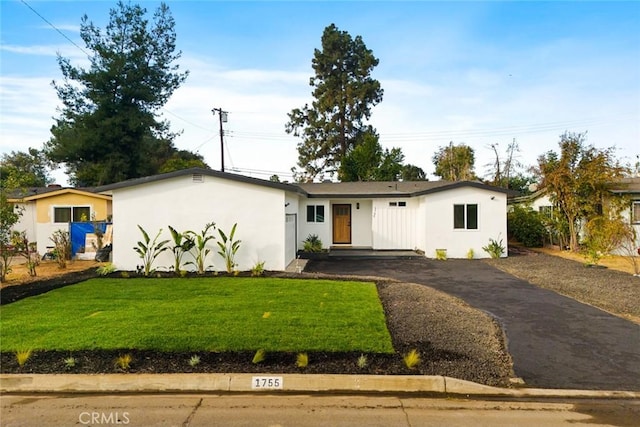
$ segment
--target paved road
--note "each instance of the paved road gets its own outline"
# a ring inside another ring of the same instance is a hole
[[[518,426],[522,427],[555,426],[600,426],[604,425],[635,426],[640,413],[640,402],[636,400],[583,400],[563,402],[545,401],[480,401],[474,400],[384,396],[273,395],[110,395],[90,396],[80,395],[56,396],[34,395],[0,397],[0,413],[3,427],[30,426],[96,426],[100,425],[121,426],[180,426],[185,427],[208,426],[385,426],[466,426],[483,427]]]
[[[528,386],[548,388],[618,390],[640,391],[640,326],[554,292],[537,287],[479,261],[457,260],[438,261],[425,259],[407,260],[345,259],[309,262],[305,271],[338,274],[346,274],[388,277],[409,282],[427,285],[458,297],[475,307],[490,313],[502,324],[507,336],[509,351],[513,358],[515,374],[523,379]]]

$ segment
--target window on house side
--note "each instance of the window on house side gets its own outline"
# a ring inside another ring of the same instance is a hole
[[[315,222],[320,223],[324,222],[324,216],[325,214],[323,205],[307,205],[307,222]]]
[[[461,229],[474,230],[478,229],[478,204],[455,204],[454,207],[454,229]]]
[[[636,224],[640,223],[640,201],[634,201],[632,204],[632,214],[631,218],[632,222]]]
[[[90,214],[90,207],[86,206],[77,206],[73,207],[54,207],[54,223],[65,223],[72,222],[88,221],[91,219]]]
[[[67,223],[71,221],[71,207],[66,207],[62,208],[58,207],[54,207],[54,222],[57,223]]]

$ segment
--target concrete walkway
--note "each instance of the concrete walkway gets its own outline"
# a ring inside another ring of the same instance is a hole
[[[305,271],[324,273],[387,277],[407,282],[427,285],[460,298],[475,307],[490,313],[502,324],[508,339],[508,348],[513,360],[515,373],[530,387],[603,390],[640,390],[640,326],[554,292],[537,287],[479,261],[459,260],[436,261],[423,258],[390,260],[345,259],[309,262]]]

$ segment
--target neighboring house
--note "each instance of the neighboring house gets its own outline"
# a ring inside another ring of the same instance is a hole
[[[10,196],[8,201],[23,208],[23,213],[19,222],[12,228],[17,231],[26,231],[29,242],[37,242],[37,250],[41,255],[54,245],[50,238],[56,230],[62,230],[69,231],[69,223],[78,221],[99,220],[106,220],[111,214],[111,197],[107,195],[97,194],[85,189],[64,188],[55,185],[46,187],[31,188]]]
[[[611,189],[612,193],[628,197],[630,205],[629,210],[623,215],[628,218],[636,233],[636,245],[640,250],[640,177],[632,177],[628,178],[624,178]]]
[[[516,197],[508,199],[508,206],[519,205],[524,205],[548,217],[551,217],[554,208],[553,203],[546,191],[543,189],[528,195]]]
[[[613,184],[610,190],[612,194],[628,197],[630,205],[628,210],[623,212],[623,217],[627,218],[636,231],[636,245],[640,248],[640,177],[624,178]],[[509,206],[517,204],[528,206],[534,210],[550,216],[554,208],[549,195],[543,188],[529,195],[511,198],[508,201]]]
[[[237,259],[239,270],[248,270],[258,262],[265,261],[265,269],[284,270],[294,257],[308,235],[317,233],[326,247],[354,247],[381,250],[423,250],[427,257],[435,257],[435,249],[447,249],[447,257],[464,258],[472,248],[477,258],[489,256],[481,248],[489,243],[489,239],[502,239],[506,249],[506,203],[508,191],[475,182],[375,182],[295,184],[279,183],[205,169],[189,169],[154,176],[130,180],[101,187],[95,191],[113,196],[113,261],[118,269],[133,270],[142,262],[133,249],[142,236],[136,225],[141,225],[152,238],[162,229],[161,240],[169,239],[168,225],[180,231],[192,230],[198,233],[208,222],[215,222],[217,227],[226,232],[237,222],[236,239],[242,240]],[[171,251],[165,251],[157,260],[155,266],[169,266],[173,264]],[[217,271],[222,269],[222,259],[216,254],[215,245],[209,259]]]

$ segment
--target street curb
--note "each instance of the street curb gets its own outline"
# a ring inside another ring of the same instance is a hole
[[[171,392],[186,393],[211,392],[289,392],[391,393],[426,393],[456,395],[524,398],[529,397],[552,398],[597,398],[640,399],[640,392],[632,391],[614,391],[520,388],[514,389],[493,387],[458,379],[442,376],[388,376],[364,375],[261,374],[51,374],[0,374],[0,393],[6,394],[41,393],[167,393]],[[280,379],[275,385],[264,387],[268,380]],[[256,378],[264,379],[262,388],[256,387]]]

